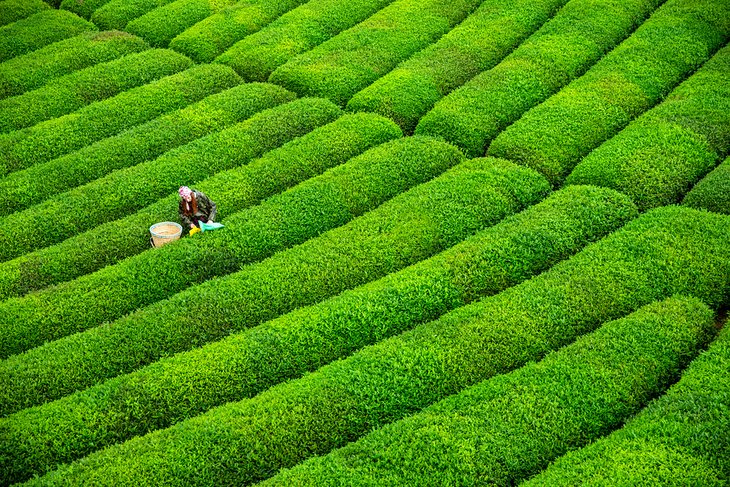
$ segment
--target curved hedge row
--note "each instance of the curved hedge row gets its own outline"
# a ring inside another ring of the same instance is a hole
[[[149,226],[160,221],[175,221],[179,219],[177,208],[179,197],[175,193],[127,217],[104,224],[55,245],[1,264],[0,289],[22,294],[52,284],[70,280],[149,249]],[[222,172],[196,185],[197,189],[213,196],[218,205],[218,219],[256,203],[311,176],[310,172],[301,172],[294,166],[290,172],[279,162],[274,162],[280,157],[292,157],[292,147],[281,147],[281,153],[275,151],[258,160],[236,169]],[[319,141],[341,151],[329,156],[332,162],[343,161],[360,153],[371,139],[371,131],[364,130],[362,134],[351,135],[339,142],[329,139],[330,129],[323,129],[312,135],[315,141],[305,140],[302,144]],[[322,120],[323,100],[299,101],[297,112],[301,117],[300,125],[309,126],[311,131],[328,120]],[[257,179],[256,187],[246,192],[239,191],[232,182],[249,178]],[[308,115],[298,108],[309,106],[313,114]],[[311,148],[313,157],[317,158],[320,151]],[[284,169],[277,173],[267,169],[267,165],[274,169]],[[352,146],[342,146],[341,142],[350,142]],[[339,116],[338,111],[332,118]]]
[[[27,91],[39,88],[54,79],[94,65],[114,60],[128,54],[145,50],[149,47],[142,39],[119,31],[109,32],[89,32],[61,41],[54,43],[35,51],[0,63],[0,99],[22,94]]]
[[[185,256],[185,251],[201,251],[206,248],[215,249],[214,256],[225,255],[234,263],[229,268],[239,268],[240,264],[259,259],[284,246],[292,246],[333,226],[326,218],[334,219],[335,225],[360,214],[390,196],[397,187],[388,182],[388,177],[398,171],[401,158],[396,155],[414,144],[409,142],[396,144],[392,143],[370,151],[354,159],[341,168],[309,181],[265,202],[260,206],[228,218],[240,227],[233,234],[224,238],[222,243],[207,238],[201,242],[191,239],[167,253],[181,256],[186,261],[196,259]],[[60,397],[82,386],[72,374],[62,379],[57,367],[54,373],[49,375],[48,362],[34,362],[27,354],[3,365],[2,396],[4,407],[0,407],[0,415]],[[493,182],[499,181],[525,205],[541,198],[548,189],[544,181],[541,188],[535,175],[503,162],[495,162],[491,170]],[[309,204],[328,184],[341,191],[340,185],[354,178],[369,184],[357,197],[363,201],[347,215],[327,201],[313,206]],[[124,261],[118,266],[101,270],[117,281],[125,279],[123,268],[134,269],[153,259],[159,261],[157,255],[137,257],[136,265]],[[283,214],[279,228],[267,228],[266,223],[255,223],[259,218],[278,212]],[[148,294],[157,294],[155,298],[160,299],[169,292],[159,290],[160,286],[145,285],[144,281],[135,287],[145,287]],[[306,221],[309,226],[317,225],[313,230],[301,223],[293,225],[298,234],[286,235],[287,228],[281,228],[298,219]],[[62,291],[46,294],[59,304],[64,295]],[[102,313],[97,304],[91,304],[91,312]],[[58,313],[50,319],[62,321]],[[95,377],[92,384],[106,377]],[[383,188],[389,188],[392,193],[383,193]],[[472,253],[478,252],[473,246],[469,248]],[[66,293],[72,302],[74,294]],[[133,271],[135,276],[142,275],[137,271]],[[74,302],[73,307],[83,307]],[[572,192],[580,195],[580,189]],[[269,235],[266,240],[260,235]],[[166,278],[157,277],[158,282]],[[524,189],[517,186],[524,183]],[[565,223],[562,228],[570,225]]]
[[[555,349],[605,321],[617,318],[646,304],[679,293],[691,294],[716,307],[727,300],[727,284],[730,273],[730,230],[727,217],[681,208],[669,207],[653,211],[586,249],[568,261],[527,282],[454,312],[448,317],[429,324],[415,332],[424,337],[422,351],[429,363],[430,351],[441,357],[431,370],[441,372],[447,380],[430,379],[414,370],[418,379],[402,379],[409,388],[423,383],[426,389],[443,387],[447,384],[468,382],[469,378],[485,372],[485,355],[503,361],[501,371],[535,358],[534,351]],[[195,444],[196,452],[193,470],[204,471],[202,444],[212,445],[220,438],[224,451],[206,448],[216,465],[229,465],[226,447],[236,451],[235,467],[226,472],[241,475],[237,469],[250,469],[261,451],[256,447],[242,446],[235,442],[236,431],[247,431],[254,418],[248,415],[230,417],[224,413],[237,406],[230,405],[162,433],[156,433],[111,449],[97,456],[91,456],[72,467],[82,472],[88,466],[129,461],[122,469],[131,475],[141,463],[137,448],[154,450],[157,445],[174,447],[165,451],[186,453],[175,448]],[[293,464],[300,460],[291,456],[301,454],[298,445],[314,449],[315,436],[332,438],[339,422],[349,417],[346,411],[332,416],[323,422],[315,421],[319,405],[307,411],[301,425],[303,436],[295,432],[294,425],[284,433],[298,447],[269,449],[266,443],[281,423],[257,425],[256,444],[274,456],[283,455]],[[191,475],[186,478],[189,483],[195,474],[187,469],[189,464],[167,457],[159,464]],[[315,341],[305,338],[303,345],[313,350],[328,347],[328,338],[315,336]],[[190,425],[219,425],[214,428],[218,435],[199,436]],[[336,388],[321,397],[326,404],[350,404],[330,400]],[[402,376],[401,372],[387,373],[388,368],[380,373],[393,380]],[[348,433],[338,429],[340,442],[352,440]],[[457,369],[456,365],[474,358],[473,366]],[[240,417],[243,422],[225,429],[223,420],[236,422]],[[134,455],[116,456],[116,452],[130,453],[129,447],[136,451]],[[407,310],[409,304],[397,302],[393,304]],[[241,459],[241,452],[251,452],[246,461]],[[173,438],[173,443],[157,443],[161,439]],[[272,464],[262,468],[270,476]],[[297,410],[297,404],[291,403],[288,408]],[[284,332],[288,327],[277,327],[277,331]],[[126,473],[118,472],[121,479],[126,479]],[[170,470],[161,470],[159,474],[166,475]],[[308,314],[306,310],[300,310],[300,316]],[[366,327],[375,325],[368,319]],[[394,346],[396,352],[405,346]],[[367,403],[362,397],[356,403]],[[346,334],[354,331],[348,326]],[[532,346],[524,346],[527,339]]]
[[[27,17],[39,12],[50,8],[48,4],[41,0],[5,0],[0,3],[0,26],[6,25]]]
[[[658,105],[635,120],[617,135],[593,151],[578,164],[566,180],[566,184],[592,184],[614,188],[632,197],[641,210],[678,202],[688,190],[730,152],[730,45],[722,49],[701,68],[672,92]]]
[[[247,81],[265,81],[275,69],[297,55],[307,51],[345,30],[365,20],[379,10],[393,2],[393,0],[362,0],[355,2],[344,2],[337,0],[312,0],[288,12],[258,32],[243,39],[219,56],[215,61],[232,67]]]
[[[555,348],[607,320],[618,317],[649,302],[680,292],[691,293],[716,307],[725,300],[730,269],[730,228],[725,217],[683,208],[667,207],[647,214],[553,269],[521,285],[452,313],[449,317],[422,327],[420,333],[426,337],[424,351],[433,350],[442,342],[445,356],[434,369],[443,373],[453,381],[466,381],[470,374],[483,374],[485,353],[505,361],[503,367],[509,368],[529,360],[535,348],[545,350]],[[201,444],[215,442],[217,438],[237,452],[233,474],[239,475],[235,468],[248,469],[252,464],[241,460],[241,452],[249,452],[256,458],[259,452],[245,447],[238,449],[233,436],[236,429],[223,428],[221,420],[236,420],[217,413],[237,407],[230,405],[166,431],[155,433],[88,457],[70,468],[73,473],[85,474],[84,469],[124,461],[118,452],[135,453],[123,456],[130,462],[112,475],[98,478],[129,479],[139,464],[141,450],[154,450],[155,445],[182,447],[192,440],[197,446],[194,464],[178,463],[169,456],[157,466],[188,473],[187,482],[192,480],[188,465],[198,472],[204,471]],[[207,423],[213,417],[217,435],[201,437],[188,427]],[[308,337],[301,344],[315,350],[328,347],[328,338],[315,335],[312,342]],[[475,356],[475,365],[457,374],[448,364],[458,364]],[[406,380],[412,386],[423,382],[427,388],[442,387],[448,381]],[[258,440],[264,442],[271,437],[272,425],[260,425]],[[302,425],[311,440],[316,425],[305,420]],[[228,455],[224,450],[213,453],[216,462],[226,461]],[[297,445],[305,439],[289,430],[286,435]],[[336,423],[326,421],[318,424],[330,434]],[[147,343],[148,339],[134,335],[127,343]],[[77,353],[84,348],[69,342],[65,349]],[[339,403],[329,399],[334,389],[320,397],[330,405]],[[345,412],[333,416],[332,421],[340,421],[349,416]],[[244,430],[254,417],[242,415]],[[85,368],[65,361],[71,371]],[[453,347],[453,340],[463,337],[459,347]],[[116,357],[120,355],[106,352],[98,356]],[[395,304],[403,309],[409,309],[407,302]],[[308,310],[297,311],[300,317],[309,315]],[[161,439],[173,438],[174,443],[157,442]],[[529,336],[534,347],[524,347]],[[289,327],[277,327],[277,332],[285,332]],[[180,323],[180,332],[186,329],[187,323]],[[341,441],[350,440],[350,435],[342,435]],[[372,327],[374,322],[367,320],[367,326]],[[402,375],[397,373],[388,377],[396,378]],[[288,409],[297,409],[292,403]],[[252,404],[246,400],[241,405]]]
[[[188,70],[143,86],[121,93],[110,99],[97,102],[83,108],[75,113],[43,122],[35,126],[7,134],[0,135],[0,154],[2,161],[0,168],[0,175],[19,170],[62,156],[98,141],[200,100],[202,94],[194,90],[190,93],[186,88],[189,80],[198,77],[218,77],[226,79],[236,74],[230,71],[215,70],[207,66],[193,66]],[[180,55],[180,63],[192,63]],[[203,80],[205,84],[215,83],[215,79]]]
[[[720,213],[730,214],[730,158],[728,158],[714,170],[699,182],[685,197],[682,204],[690,207],[701,208]]]
[[[542,104],[536,107],[497,137],[490,146],[488,154],[509,159],[536,169],[548,177],[554,184],[559,185],[581,159],[592,150],[624,128],[631,120],[660,101],[679,83],[693,72],[730,38],[730,3],[724,0],[669,0],[628,39],[594,66],[582,77]]]
[[[518,1],[506,3],[499,0],[482,1],[479,8],[463,22],[445,35],[436,43],[417,53],[386,75],[352,97],[347,106],[350,110],[375,112],[393,119],[408,133],[413,132],[419,120],[441,98],[479,73],[494,66],[551,17],[568,0]],[[242,70],[236,69],[240,75]]]
[[[299,310],[243,333],[157,363],[135,373],[115,379],[84,392],[47,405],[17,414],[0,423],[0,429],[19,432],[12,434],[15,455],[31,457],[36,470],[41,465],[49,466],[73,458],[47,449],[41,454],[35,443],[56,444],[78,457],[102,446],[170,425],[223,403],[254,395],[275,384],[300,375],[355,351],[365,345],[399,333],[464,303],[473,295],[498,292],[529,277],[578,249],[584,244],[609,232],[634,215],[636,211],[628,199],[609,190],[573,187],[506,220],[435,257],[313,307]],[[494,170],[514,179],[508,172],[529,174],[511,164],[495,161]],[[504,260],[523,258],[524,266],[505,269]],[[53,429],[41,431],[27,423],[32,415],[34,425],[53,424]],[[79,428],[74,418],[84,417],[85,428]],[[129,420],[128,407],[134,407],[134,421]],[[84,447],[78,444],[81,429],[84,433]],[[3,383],[13,382],[5,369]],[[474,289],[466,289],[467,280],[476,285]],[[533,239],[534,232],[541,232],[542,239]],[[547,182],[542,181],[542,192],[548,189]],[[461,271],[472,269],[465,277]],[[521,190],[513,183],[512,190]],[[549,242],[553,247],[540,246]]]
[[[62,116],[75,111],[91,103],[106,99],[128,90],[176,73],[189,67],[188,63],[182,60],[179,55],[171,56],[172,51],[151,49],[80,70],[52,81],[40,88],[11,98],[0,101],[0,133],[29,127],[45,120]],[[237,85],[240,80],[230,75],[221,88]]]
[[[167,152],[156,159],[116,171],[83,186],[71,190],[21,212],[7,216],[0,220],[0,260],[4,261],[56,243],[109,221],[125,217],[177,191],[181,185],[197,183],[219,172],[242,165],[324,123],[330,122],[340,114],[336,107],[322,100],[315,101],[311,99],[303,102],[298,100],[266,110],[245,121]],[[305,108],[312,113],[304,113]]]
[[[546,467],[551,460],[570,450],[583,445],[617,427],[675,380],[679,372],[701,349],[713,332],[713,313],[698,299],[675,298],[644,307],[622,319],[606,323],[597,330],[560,350],[510,373],[487,380],[431,406],[419,413],[375,431],[363,439],[323,457],[317,458],[276,476],[264,485],[370,485],[383,478],[393,485],[515,485]],[[354,400],[365,401],[378,394],[361,386],[364,391],[342,393],[340,400],[352,408]],[[430,364],[425,357],[418,357],[427,369],[435,369],[444,358],[435,356]]]
[[[201,94],[221,92],[207,97],[198,102],[88,146],[80,150],[45,163],[35,165],[25,170],[12,173],[0,180],[0,194],[4,194],[8,201],[0,210],[2,216],[25,209],[55,195],[102,177],[113,171],[151,160],[167,151],[244,120],[261,111],[292,100],[296,96],[280,87],[268,84],[244,84],[228,89],[226,85],[235,85],[236,78],[225,79],[205,75],[206,69],[202,69],[200,79],[191,79],[186,82],[186,89],[192,90],[196,83]],[[214,81],[211,86],[200,86],[201,82]]]
[[[238,0],[176,0],[168,4],[151,11],[140,17],[128,23],[125,29],[129,32],[138,35],[148,41],[152,46],[166,47],[172,39],[190,27],[223,9],[236,3]]]
[[[440,136],[464,149],[468,155],[474,157],[483,155],[491,139],[522,116],[524,112],[546,99],[575,77],[579,76],[608,51],[624,39],[660,4],[661,0],[633,0],[619,3],[612,0],[571,0],[554,17],[494,68],[480,74],[436,104],[432,110],[421,119],[415,133]]]
[[[7,60],[43,47],[47,45],[79,34],[88,31],[98,31],[97,27],[89,22],[69,12],[52,9],[47,9],[7,25],[0,27],[0,62]]]
[[[401,61],[431,44],[465,18],[480,4],[482,0],[398,0],[355,26],[280,66],[271,75],[269,80],[301,95],[323,96],[342,106],[356,93],[392,69]]]
[[[96,10],[110,1],[111,0],[61,0],[59,8],[70,11],[84,18],[89,19]]]
[[[470,375],[484,373],[483,353],[503,361],[502,370],[523,363],[540,350],[555,348],[605,321],[622,315],[648,302],[682,291],[691,292],[716,306],[725,298],[717,290],[725,288],[730,271],[730,230],[726,218],[679,208],[663,208],[641,218],[537,278],[454,313],[449,317],[422,327],[424,362],[456,383],[467,381]],[[256,399],[222,408],[163,432],[155,433],[106,450],[56,472],[55,477],[93,475],[99,466],[104,473],[100,478],[129,479],[147,465],[145,461],[162,454],[164,459],[154,471],[145,471],[151,477],[169,474],[168,467],[185,474],[188,484],[198,472],[218,473],[217,469],[200,468],[209,464],[203,452],[210,452],[216,465],[226,464],[226,474],[238,475],[259,459],[260,448],[268,449],[272,432],[288,431],[283,435],[297,445],[303,444],[310,455],[320,438],[340,435],[336,441],[346,442],[352,438],[339,427],[341,421],[353,417],[346,411],[337,412],[323,422],[315,420],[324,404],[305,410],[301,423],[284,425],[276,420],[273,424],[257,423],[252,415],[230,415],[226,413],[256,403]],[[401,379],[408,389],[422,383],[426,390],[452,384],[449,380],[429,380],[420,373],[417,380]],[[280,448],[268,450],[289,465],[299,461],[300,449]],[[195,464],[174,461],[176,452],[185,456],[184,448],[196,444]],[[257,446],[243,446],[235,441],[249,433],[253,424]],[[475,365],[457,374],[449,364],[458,364],[475,356]],[[320,397],[328,404],[352,405],[351,401],[331,401],[331,395],[341,390],[332,388]],[[215,424],[216,435],[198,436],[199,426]],[[403,374],[383,372],[384,376],[393,380],[400,379]],[[229,451],[236,451],[235,466],[227,462]],[[304,342],[315,349],[329,342]],[[353,398],[355,404],[368,403],[361,396]],[[272,465],[263,468],[264,476],[272,474]],[[286,409],[298,409],[298,403],[291,402]],[[162,446],[169,455],[156,451],[157,444]],[[667,255],[674,255],[680,250],[678,259],[666,259]],[[300,428],[307,432],[306,438],[296,432]],[[459,348],[452,344],[463,336]],[[243,462],[241,452],[251,453]],[[217,439],[222,450],[214,451]],[[525,340],[535,344],[525,348]],[[397,353],[404,346],[394,346]],[[53,477],[45,477],[44,481],[51,482]]]
[[[679,382],[664,395],[653,402],[618,431],[582,449],[567,454],[524,485],[528,487],[539,485],[553,486],[586,484],[597,485],[721,485],[730,477],[730,418],[727,413],[730,408],[730,396],[727,391],[730,380],[730,330],[726,328],[712,345],[688,366]]]
[[[393,167],[393,153],[398,150],[388,147],[358,158],[344,169],[333,171],[266,201],[262,205],[224,219],[227,230],[203,238],[187,239],[154,251],[149,251],[75,280],[34,294],[26,299],[7,304],[13,311],[13,336],[25,336],[24,328],[34,329],[35,344],[67,334],[57,331],[67,329],[67,323],[72,319],[74,331],[83,330],[120,317],[142,307],[163,299],[203,281],[238,270],[242,265],[263,259],[280,250],[295,245],[337,226],[374,207],[408,187],[390,181],[399,175],[399,167]],[[340,156],[332,156],[333,146],[318,149],[312,147],[313,143],[340,137],[363,141],[355,147],[385,141],[401,134],[391,124],[381,119],[372,120],[348,118],[307,139],[257,163],[254,168],[233,181],[238,201],[252,201],[262,190],[255,185],[272,187],[267,193],[274,193],[284,175],[296,180],[298,171],[321,172],[331,164],[344,163]],[[353,180],[366,186],[359,190],[349,189],[361,206],[349,208],[343,213],[342,204],[335,204],[323,196],[333,191],[344,192]],[[388,131],[384,134],[366,135],[384,128]],[[365,130],[363,134],[352,134],[357,127]],[[352,148],[341,152],[345,154],[356,152]],[[261,172],[270,177],[270,181],[263,180]],[[286,156],[304,167],[284,158]],[[302,150],[312,151],[305,155]]]
[[[491,177],[483,162],[467,164],[448,174],[397,197],[379,208],[340,227],[226,277],[206,282],[105,326],[97,327],[46,345],[22,357],[30,357],[48,353],[50,358],[65,355],[64,364],[81,359],[84,363],[66,370],[78,372],[75,382],[99,379],[130,371],[157,360],[163,355],[187,350],[221,338],[229,333],[253,326],[290,311],[294,308],[311,304],[409,265],[449,246],[477,229],[513,212],[518,203],[485,182]],[[417,182],[437,170],[458,162],[462,156],[455,148],[429,140],[417,142],[423,148],[406,150],[400,156],[404,171],[398,183]],[[70,357],[64,351],[71,342],[85,353]],[[347,200],[349,193],[327,195],[329,201]],[[160,322],[160,312],[170,318]],[[124,353],[109,352],[124,347]],[[68,334],[70,323],[63,323]],[[349,202],[356,208],[360,201]],[[107,361],[114,356],[114,365]]]
[[[180,34],[170,42],[170,48],[185,54],[199,63],[210,62],[238,41],[262,28],[280,16],[304,3],[307,0],[242,0],[234,5],[196,24]]]
[[[260,263],[248,266],[239,273],[198,286],[112,325],[98,328],[122,330],[127,335],[141,333],[133,342],[145,345],[146,353],[165,353],[158,345],[169,349],[178,338],[182,338],[175,347],[190,348],[197,342],[219,338],[227,332],[256,324],[302,305],[321,300],[352,286],[366,282],[413,263],[455,243],[481,227],[492,224],[521,207],[517,198],[502,188],[503,178],[493,178],[490,161],[468,161],[437,178],[396,197],[375,210],[345,225]],[[389,158],[401,159],[402,171],[410,172],[384,182],[412,180],[414,176],[422,178],[425,163],[441,169],[461,160],[463,156],[454,148],[438,141],[406,139]],[[317,195],[335,202],[353,197],[340,211],[346,212],[349,205],[356,208],[362,204],[358,194],[350,196],[346,183],[344,189],[319,191]],[[141,323],[160,313],[153,308],[163,308],[177,316],[156,325],[158,332]],[[187,338],[165,327],[196,313],[199,324],[186,323]],[[141,337],[151,332],[165,334],[165,344]],[[545,180],[532,173],[543,189]],[[128,347],[124,356],[131,356]]]
[[[128,23],[150,11],[163,6],[175,0],[112,0],[110,1],[105,1],[104,4],[95,9],[91,16],[91,21],[103,29],[113,29],[124,30]]]

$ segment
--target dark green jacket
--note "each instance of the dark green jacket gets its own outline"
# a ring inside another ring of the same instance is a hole
[[[208,221],[214,221],[217,210],[216,204],[208,197],[204,193],[194,190],[193,193],[197,203],[197,211],[194,213],[187,211],[187,202],[183,200],[180,200],[179,205],[179,216],[184,228],[190,228],[190,226],[194,221],[194,216],[198,217],[199,220]]]

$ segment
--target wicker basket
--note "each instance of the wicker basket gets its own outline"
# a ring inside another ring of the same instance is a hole
[[[173,222],[161,222],[151,226],[149,230],[151,235],[150,242],[153,247],[160,247],[178,239],[179,239],[182,233],[182,227],[180,224]]]

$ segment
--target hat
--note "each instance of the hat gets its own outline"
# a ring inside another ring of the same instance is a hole
[[[179,189],[179,195],[184,199],[188,199],[188,197],[192,194],[192,190],[189,187],[185,186],[181,186]]]

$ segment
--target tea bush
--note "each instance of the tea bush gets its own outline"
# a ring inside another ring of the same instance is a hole
[[[265,81],[275,69],[297,55],[309,50],[349,28],[365,20],[379,10],[393,2],[393,0],[364,0],[345,2],[334,0],[312,0],[288,12],[258,32],[250,35],[235,44],[225,52],[217,57],[215,61],[232,67],[247,81]]]
[[[98,31],[97,27],[89,22],[69,12],[52,9],[46,9],[30,16],[0,27],[0,63],[12,58],[41,48],[49,44],[89,31]]]
[[[488,154],[509,159],[540,171],[556,185],[561,184],[578,162],[592,150],[624,128],[631,120],[652,107],[669,94],[674,87],[690,75],[730,39],[730,4],[723,0],[669,0],[628,39],[597,63],[582,77],[573,82],[560,92],[532,110],[497,137],[490,146]]]
[[[50,441],[79,456],[91,450],[92,437],[96,447],[170,425],[214,406],[255,394],[276,383],[316,368],[371,343],[402,332],[466,302],[480,293],[492,294],[522,281],[618,226],[636,213],[628,199],[609,190],[584,187],[571,187],[430,259],[312,307],[301,309],[248,331],[157,363],[132,374],[115,379],[84,392],[44,406],[31,414],[45,419],[34,424],[54,424],[53,428],[35,432],[27,423],[27,411],[7,419],[6,428],[16,430],[16,425],[25,424],[26,437],[17,451],[34,451],[33,441]],[[7,391],[20,392],[20,388],[10,386],[25,383],[25,393],[14,396],[27,404],[29,395],[41,402],[46,381],[23,374],[30,368],[16,369],[20,374],[9,374],[10,367],[4,367],[2,375]],[[518,173],[534,178],[535,173],[495,160],[494,172],[512,180],[511,189],[518,190]],[[66,454],[46,449],[44,460],[35,452],[36,463],[70,460]],[[504,261],[524,258],[524,265],[504,269]],[[83,417],[86,427],[80,428],[71,418]],[[5,404],[15,403],[7,394],[2,398]],[[135,421],[125,412],[133,406]],[[375,349],[392,349],[392,343],[384,347],[376,344]],[[398,338],[397,342],[408,348],[408,342]],[[82,430],[84,438],[82,446],[79,435]],[[548,184],[542,181],[543,192]]]
[[[170,47],[189,56],[197,62],[210,62],[238,41],[262,28],[280,16],[304,3],[306,0],[240,0],[239,2],[203,20],[180,34],[170,42]]]
[[[606,323],[597,330],[560,350],[510,373],[489,379],[431,406],[419,413],[375,431],[363,439],[323,457],[311,460],[289,471],[283,472],[263,485],[360,485],[377,484],[385,478],[391,485],[515,485],[546,467],[550,461],[565,452],[584,445],[617,427],[676,379],[680,371],[706,344],[713,331],[713,313],[698,299],[675,298],[649,305],[622,319]],[[379,396],[377,389],[361,386],[363,392],[352,389],[342,392],[339,400],[351,407]],[[198,419],[198,424],[215,416],[235,425],[237,417],[233,415],[226,416],[223,408]],[[433,370],[445,359],[431,352],[431,364],[423,357],[424,367]],[[146,451],[144,457],[128,462],[136,467],[155,454]],[[184,450],[186,445],[178,440],[173,451]],[[112,462],[108,473],[117,474]],[[384,368],[376,372],[381,377],[386,375]],[[363,411],[360,416],[367,418],[369,411]]]
[[[303,99],[269,109],[220,132],[215,132],[166,153],[156,159],[113,172],[106,176],[57,196],[21,212],[12,214],[0,220],[0,244],[12,240],[12,245],[0,251],[0,260],[19,256],[36,249],[56,243],[106,222],[128,216],[173,193],[182,185],[199,182],[221,171],[243,165],[292,139],[336,118],[341,113],[333,104],[319,99]]]
[[[421,117],[429,111],[437,101],[481,72],[493,67],[541,26],[564,4],[566,0],[521,1],[505,2],[497,0],[483,1],[475,12],[433,44],[404,61],[392,71],[359,92],[348,103],[348,108],[355,111],[371,111],[392,118],[408,133],[412,133]]]
[[[71,114],[42,122],[32,127],[0,135],[0,175],[26,168],[64,155],[148,121],[170,111],[184,107],[201,98],[201,94],[196,90],[187,91],[185,81],[204,72],[209,77],[216,75],[229,78],[233,73],[219,70],[211,70],[209,66],[192,66],[192,62],[183,56],[171,51],[166,51],[167,55],[180,63],[181,69],[191,68],[174,76],[164,78],[149,84],[135,88],[119,94],[109,99],[93,103]],[[205,84],[209,84],[215,80],[206,80]]]
[[[3,26],[25,18],[39,12],[50,8],[48,4],[41,0],[5,0],[0,5],[0,26]]]
[[[727,77],[730,72],[730,46],[722,49],[699,70],[674,90],[658,105],[632,122],[617,135],[596,149],[579,163],[566,180],[566,184],[593,184],[615,188],[632,197],[641,210],[679,202],[691,187],[730,153],[730,84]]]
[[[148,41],[151,45],[159,47],[167,47],[171,40],[188,28],[231,5],[235,4],[238,0],[176,0],[165,5],[155,9],[129,22],[125,28],[128,32],[138,35]]]
[[[701,208],[720,213],[730,214],[730,159],[727,159],[698,183],[684,198],[683,204],[695,208]]]
[[[176,73],[188,67],[177,58],[167,56],[168,51],[148,50],[83,69],[51,81],[42,87],[8,99],[0,100],[0,133],[9,132],[31,126],[48,119],[62,116],[75,111],[91,103],[109,98],[128,90]],[[241,81],[230,75],[228,87]]]
[[[167,151],[244,120],[261,111],[292,100],[296,97],[282,88],[268,84],[245,84],[229,88],[237,83],[235,77],[215,76],[216,69],[199,69],[195,76],[188,76],[183,81],[187,90],[198,89],[204,98],[200,101],[108,138],[56,159],[15,172],[0,180],[0,192],[7,196],[8,201],[0,211],[2,216],[25,209],[60,193],[102,177],[113,171],[154,159]]]
[[[321,96],[330,99],[342,107],[355,94],[395,67],[400,62],[434,42],[460,22],[479,6],[482,0],[398,0],[373,15],[364,21],[307,52],[296,57],[279,67],[271,75],[269,80],[301,95]]]
[[[149,48],[141,38],[117,31],[89,32],[54,43],[32,52],[0,63],[0,99],[22,94],[27,91],[36,89],[57,78],[94,65],[110,61],[135,52],[139,52]]]
[[[460,147],[473,157],[482,156],[491,140],[509,125],[517,121],[527,110],[541,102],[583,73],[604,55],[633,32],[636,28],[661,2],[656,0],[634,0],[620,4],[610,0],[571,0],[555,16],[515,49],[508,57],[491,69],[480,74],[436,104],[419,122],[415,133],[440,136]]]
[[[730,418],[727,413],[730,408],[730,397],[727,393],[730,373],[730,333],[726,327],[708,349],[695,359],[683,373],[680,381],[633,418],[622,428],[584,448],[567,454],[524,485],[528,487],[539,485],[559,486],[579,484],[589,482],[593,485],[628,485],[641,483],[659,485],[721,485],[730,474],[730,438],[726,433],[730,428]]]

